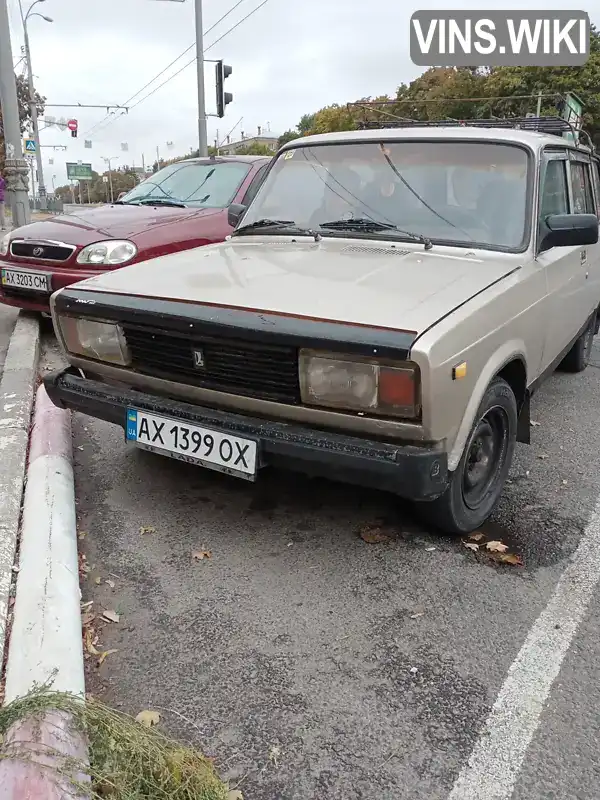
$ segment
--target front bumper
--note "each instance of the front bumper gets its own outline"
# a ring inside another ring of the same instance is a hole
[[[30,311],[43,312],[50,312],[50,295],[58,290],[95,276],[107,270],[93,271],[61,266],[50,266],[47,262],[43,264],[31,263],[23,261],[0,261],[0,268],[4,268],[31,272],[44,273],[50,276],[50,283],[51,289],[50,293],[42,291],[34,291],[27,289],[18,289],[10,287],[3,287],[0,283],[0,303]]]
[[[262,419],[215,409],[202,407],[133,390],[82,377],[72,367],[44,377],[44,384],[50,398],[56,406],[72,409],[126,428],[127,409],[131,407],[197,424],[239,436],[249,436],[258,441],[260,465],[278,467],[385,490],[412,500],[432,499],[444,492],[448,482],[446,453],[432,448],[392,444],[305,427],[301,425]]]

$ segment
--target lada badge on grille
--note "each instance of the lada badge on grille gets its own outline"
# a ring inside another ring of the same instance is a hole
[[[201,368],[205,366],[204,352],[200,349],[193,349],[194,366],[197,368]]]

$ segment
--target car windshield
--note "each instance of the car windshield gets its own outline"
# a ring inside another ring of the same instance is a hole
[[[392,141],[306,146],[284,151],[277,159],[243,219],[244,226],[266,219],[294,221],[294,225],[318,231],[324,236],[365,236],[381,238],[402,238],[404,230],[437,242],[505,250],[521,250],[527,233],[526,208],[528,161],[527,151],[518,146],[492,143],[444,141]],[[281,226],[272,233],[285,234],[285,227]],[[388,227],[372,225],[373,220]],[[259,225],[254,233],[262,233]]]
[[[250,169],[250,164],[241,162],[183,162],[169,165],[158,171],[125,195],[120,202],[126,204],[151,204],[154,200],[158,204],[174,203],[192,207],[226,208],[231,203],[237,191]]]

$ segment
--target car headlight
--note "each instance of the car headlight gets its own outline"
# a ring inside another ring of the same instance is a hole
[[[391,362],[333,354],[327,354],[301,349],[299,356],[299,374],[302,402],[306,404],[408,418],[416,418],[419,413],[418,391],[419,387],[417,366],[409,363],[397,364]]]
[[[77,256],[77,263],[93,265],[97,266],[102,265],[116,265],[123,264],[132,259],[138,252],[137,247],[133,242],[126,240],[108,240],[110,241],[98,242],[84,247]]]
[[[10,241],[10,234],[7,234],[0,239],[0,256],[5,256],[8,252]]]
[[[75,355],[79,355],[96,360],[126,366],[131,363],[131,358],[121,326],[115,323],[99,321],[89,319],[64,316],[58,316],[58,322],[63,342],[68,352]]]

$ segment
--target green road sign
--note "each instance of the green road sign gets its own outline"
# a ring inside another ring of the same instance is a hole
[[[66,163],[67,175],[68,180],[92,180],[93,178],[91,164],[81,163],[82,164],[72,163]]]
[[[36,143],[34,139],[24,139],[23,142],[24,148],[23,148],[26,153],[36,153],[37,148],[36,147]]]

